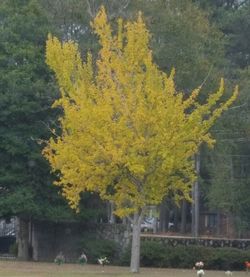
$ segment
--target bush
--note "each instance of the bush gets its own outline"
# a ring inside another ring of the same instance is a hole
[[[9,252],[10,254],[15,256],[16,257],[17,257],[18,251],[18,246],[16,242],[14,242],[14,243],[10,245],[9,250]]]
[[[145,241],[147,242],[142,242],[141,249],[141,258],[140,256],[142,266],[151,266],[153,265],[157,267],[161,267],[164,266],[165,262],[165,249],[164,245],[162,245],[156,242],[149,242]]]
[[[213,253],[213,257],[209,260],[207,262],[207,267],[212,269],[225,270],[229,270],[227,269],[234,270],[243,270],[245,267],[244,262],[248,260],[249,260],[250,255],[250,251],[240,250],[241,249],[223,248],[215,248]]]
[[[118,258],[119,248],[118,244],[114,241],[101,239],[92,239],[94,238],[88,239],[87,238],[81,241],[81,249],[86,253],[88,260],[88,262],[93,263],[97,263],[97,259],[101,257],[107,257],[110,262],[113,263],[117,263]]]
[[[167,267],[176,268],[192,268],[197,261],[202,260],[204,261],[206,257],[210,256],[209,253],[209,249],[203,247],[195,246],[175,246],[177,247],[169,246],[165,246],[162,244],[155,242],[143,242],[141,249],[141,264],[144,266]]]
[[[119,261],[119,265],[124,266],[129,266],[130,262],[131,254],[131,245],[130,243],[122,253],[121,253]]]
[[[160,267],[183,268],[193,268],[193,267],[197,261],[203,261],[205,265],[205,269],[224,270],[244,270],[244,262],[250,259],[250,250],[243,250],[232,248],[216,248],[200,246],[191,245],[187,246],[175,246],[177,247],[162,244],[161,242],[151,241],[141,241],[141,266],[150,267]],[[120,264],[123,265],[128,265],[130,261],[130,252],[132,248],[128,247],[121,257]]]

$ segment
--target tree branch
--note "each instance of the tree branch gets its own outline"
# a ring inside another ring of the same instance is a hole
[[[92,18],[96,17],[95,16],[95,12],[92,11],[90,1],[88,0],[86,0],[87,4],[87,11]]]

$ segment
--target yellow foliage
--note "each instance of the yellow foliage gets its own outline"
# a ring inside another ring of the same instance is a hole
[[[42,153],[49,161],[54,172],[60,172],[59,179],[56,184],[62,187],[63,193],[68,200],[72,208],[77,208],[81,191],[97,191],[102,198],[111,200],[115,203],[118,215],[124,216],[142,209],[147,205],[159,203],[166,194],[174,193],[177,200],[189,197],[190,188],[195,178],[195,173],[192,158],[203,142],[212,145],[214,141],[209,134],[209,130],[215,121],[228,106],[236,99],[238,92],[237,87],[228,101],[222,102],[221,98],[224,94],[224,84],[222,80],[218,91],[210,94],[205,104],[201,105],[196,100],[201,88],[195,89],[190,95],[188,99],[184,99],[183,94],[176,91],[174,80],[174,70],[169,76],[160,70],[153,62],[149,42],[150,36],[140,14],[135,22],[128,22],[124,24],[122,20],[118,20],[118,31],[116,36],[108,22],[104,8],[102,8],[92,23],[92,27],[99,38],[101,49],[94,69],[90,53],[86,62],[82,61],[77,44],[71,41],[60,43],[56,37],[49,36],[47,41],[46,58],[47,63],[56,74],[62,97],[53,104],[63,108],[64,114],[60,119],[62,134],[58,137],[52,137]]]

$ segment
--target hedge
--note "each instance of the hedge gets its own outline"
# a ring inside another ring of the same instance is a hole
[[[167,246],[161,243],[152,241],[141,241],[141,266],[150,267],[158,267],[181,268],[193,268],[195,263],[198,261],[203,261],[205,265],[204,269],[223,270],[244,270],[244,262],[250,260],[250,250],[242,250],[234,248],[216,248],[200,246]],[[128,265],[130,260],[130,247],[128,247],[121,257],[120,262],[121,265]]]
[[[97,260],[102,257],[106,257],[109,261],[110,263],[115,264],[119,263],[119,256],[118,254],[120,251],[118,244],[114,241],[110,240],[99,239],[88,238],[84,239],[80,242],[80,249],[84,250],[84,253],[86,253],[88,260],[88,262],[93,263],[97,263]]]

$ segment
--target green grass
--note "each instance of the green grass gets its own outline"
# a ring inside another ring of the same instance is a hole
[[[64,264],[59,266],[55,264],[51,263],[44,263],[12,261],[0,261],[0,277],[68,277],[124,277],[139,276],[129,273],[129,267],[123,267],[107,266],[103,267],[96,265],[86,265],[82,266],[77,264]],[[150,268],[141,268],[140,272],[140,276],[151,277],[197,277],[195,270],[168,269]],[[205,277],[226,277],[225,273],[222,271],[205,271]],[[233,277],[247,276],[245,272],[234,272]]]

